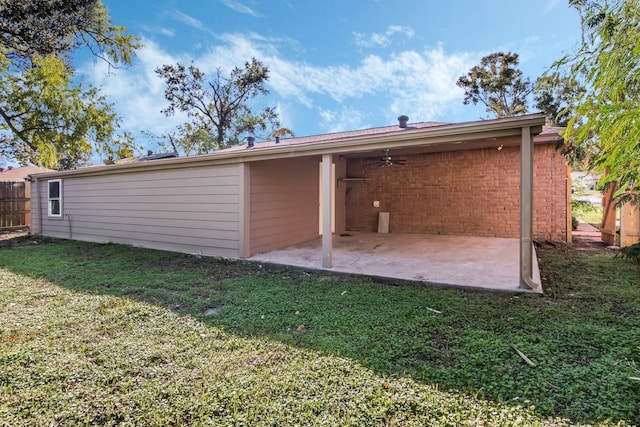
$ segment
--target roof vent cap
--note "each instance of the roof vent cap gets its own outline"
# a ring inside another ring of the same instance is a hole
[[[247,148],[253,148],[255,144],[255,137],[251,136],[248,136],[247,139]]]
[[[402,115],[398,117],[399,127],[401,128],[405,128],[407,127],[407,123],[409,119],[409,117],[405,115]]]

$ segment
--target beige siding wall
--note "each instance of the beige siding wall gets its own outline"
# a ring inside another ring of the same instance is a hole
[[[190,168],[83,177],[74,177],[63,179],[62,189],[63,199],[63,218],[50,218],[47,214],[47,180],[40,181],[39,190],[42,234],[47,236],[97,242],[112,242],[150,248],[216,256],[239,257],[239,165]],[[35,224],[40,224],[37,209],[33,202],[35,215],[31,218]]]
[[[321,160],[317,157],[302,157],[304,158],[286,159],[254,162],[250,164],[250,254],[253,255],[313,239],[318,236],[319,211],[319,170],[318,165]]]

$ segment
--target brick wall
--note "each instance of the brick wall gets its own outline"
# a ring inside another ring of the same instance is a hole
[[[372,159],[350,159],[347,168],[347,177],[367,177],[368,181],[349,181],[346,199],[347,229],[353,231],[377,231],[378,212],[390,212],[390,232],[467,235],[493,237],[519,237],[519,176],[520,154],[519,147],[506,147],[501,150],[489,149],[458,151],[404,156],[407,160],[407,166],[380,167],[370,164]],[[534,239],[562,241],[566,240],[566,192],[565,159],[551,144],[535,146],[534,179]],[[372,207],[375,200],[380,202],[380,208]]]

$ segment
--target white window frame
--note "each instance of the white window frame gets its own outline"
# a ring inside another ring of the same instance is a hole
[[[55,217],[59,218],[62,217],[63,206],[62,201],[62,179],[56,179],[52,180],[47,180],[47,188],[48,210],[48,217]],[[58,183],[58,197],[52,197],[50,193],[51,185],[53,183]],[[58,204],[58,212],[54,214],[52,207],[52,202],[57,200]]]

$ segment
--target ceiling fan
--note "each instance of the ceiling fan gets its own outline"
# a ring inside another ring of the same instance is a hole
[[[401,165],[403,166],[407,164],[407,161],[404,159],[393,159],[389,153],[389,149],[385,149],[384,151],[384,155],[375,162],[369,164],[369,165],[386,166]]]

